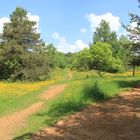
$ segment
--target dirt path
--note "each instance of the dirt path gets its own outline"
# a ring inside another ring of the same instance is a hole
[[[16,130],[21,128],[24,127],[25,122],[28,117],[39,110],[42,106],[44,103],[44,101],[41,101],[33,104],[29,107],[20,111],[14,113],[10,115],[2,117],[0,117],[0,140],[10,140],[12,136]],[[50,87],[47,91],[42,94],[41,97],[42,99],[46,100],[50,99],[54,97],[58,94],[62,92],[66,86],[66,84],[62,84],[64,85],[58,85]]]
[[[102,103],[98,105],[91,105],[87,108],[82,111],[75,114],[67,117],[63,120],[59,121],[54,127],[44,129],[37,133],[32,137],[32,140],[140,140],[140,89],[136,88],[131,91],[125,93],[109,101]]]

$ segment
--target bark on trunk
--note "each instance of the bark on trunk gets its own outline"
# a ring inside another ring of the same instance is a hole
[[[134,78],[135,74],[135,66],[133,66],[133,73],[132,75]]]

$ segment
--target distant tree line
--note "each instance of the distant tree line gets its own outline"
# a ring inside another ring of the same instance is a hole
[[[99,26],[94,33],[93,37],[93,41],[89,46],[89,48],[84,49],[78,53],[74,54],[73,65],[72,67],[77,69],[81,71],[95,69],[98,74],[101,78],[106,72],[117,72],[127,70],[131,68],[132,68],[132,75],[135,76],[135,71],[137,66],[140,66],[140,16],[139,16],[135,14],[130,14],[131,19],[130,20],[130,24],[126,26],[122,25],[127,32],[128,33],[128,37],[123,35],[120,37],[118,37],[116,32],[113,32],[110,30],[109,23],[103,20],[101,22]],[[131,26],[134,25],[136,26]]]
[[[21,80],[45,80],[49,78],[51,69],[55,68],[56,67],[60,67],[62,68],[66,67],[65,55],[62,53],[57,51],[55,47],[51,44],[50,44],[46,46],[44,42],[40,39],[40,34],[38,33],[36,27],[35,29],[36,22],[32,21],[29,20],[27,16],[27,11],[21,7],[17,7],[15,11],[10,14],[10,22],[4,24],[3,32],[0,37],[0,79]]]
[[[90,47],[83,50],[76,54],[76,58],[74,62],[74,67],[79,70],[89,70],[93,69],[97,71],[98,74],[101,78],[106,72],[110,72],[113,73],[127,69],[129,62],[128,56],[130,55],[130,46],[131,42],[126,36],[122,36],[118,38],[116,32],[112,32],[110,29],[109,25],[110,24],[103,20],[102,20],[99,26],[100,27],[97,27],[95,32],[93,36],[93,42],[88,46]]]
[[[107,72],[117,72],[126,69],[132,65],[133,71],[133,75],[135,75],[135,68],[140,65],[140,18],[138,15],[130,14],[131,18],[130,25],[124,27],[129,33],[129,38],[125,36],[118,37],[116,32],[112,32],[109,26],[109,23],[103,20],[100,24],[96,29],[93,36],[93,42],[89,44],[89,48],[82,49],[80,52],[63,54],[63,53],[58,51],[53,44],[46,45],[40,37],[40,35],[35,27],[36,22],[30,21],[27,15],[27,11],[21,7],[17,7],[10,15],[10,22],[4,24],[3,32],[0,36],[0,79],[13,80],[44,80],[49,79],[51,75],[51,71],[57,67],[63,68],[70,67],[68,68],[79,70],[79,71],[96,70],[99,76],[101,77]],[[131,22],[135,22],[137,26],[131,29]]]

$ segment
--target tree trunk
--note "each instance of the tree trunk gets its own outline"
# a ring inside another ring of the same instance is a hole
[[[133,73],[132,75],[134,78],[135,74],[135,66],[133,66]]]
[[[106,72],[102,72],[97,70],[98,71],[96,71],[99,76],[99,77],[103,78],[103,77],[105,73]]]

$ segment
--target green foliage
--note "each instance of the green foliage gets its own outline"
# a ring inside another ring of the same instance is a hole
[[[103,71],[104,72],[115,72],[119,71],[120,67],[121,69],[122,64],[121,60],[118,58],[113,57],[113,54],[111,49],[111,45],[107,44],[108,43],[97,42],[97,43],[90,46],[91,58],[91,65],[92,69],[98,70],[97,71],[98,75],[101,77],[105,74],[101,72]]]
[[[111,39],[111,31],[109,26],[109,22],[108,24],[105,20],[102,20],[99,26],[100,27],[97,27],[95,32],[94,35],[93,39],[93,43],[100,42],[110,43],[111,42],[110,37]]]
[[[15,42],[17,41],[12,40],[10,41],[5,43],[5,45],[0,48],[0,79],[6,79],[11,78],[12,75],[15,75],[15,77],[19,77],[20,75],[20,70],[22,66],[22,64],[21,55],[24,51],[22,47]]]
[[[48,58],[44,53],[30,53],[32,54],[27,54],[22,56],[22,60],[23,68],[21,71],[23,75],[22,78],[24,80],[29,79],[27,80],[33,81],[40,80],[44,80],[49,79],[50,75],[50,68]]]
[[[4,43],[8,41],[14,40],[16,41],[18,45],[22,45],[22,47],[27,48],[31,47],[32,42],[30,41],[39,42],[40,35],[37,32],[36,27],[35,29],[36,22],[32,21],[29,20],[27,15],[27,11],[24,9],[20,7],[17,7],[12,13],[11,15],[10,13],[10,22],[4,24],[4,27],[2,37]],[[30,45],[27,44],[29,43]]]
[[[116,32],[111,31],[109,24],[108,22],[107,24],[107,22],[103,20],[100,24],[98,28],[97,26],[95,33],[94,32],[93,43],[100,42],[102,42],[107,43],[111,45],[112,53],[113,51],[113,56],[117,58],[117,59],[121,59],[122,62],[124,67],[127,68],[128,62],[128,55],[127,55],[130,49],[129,50],[130,41],[127,37],[123,36],[121,36],[118,40]]]
[[[129,32],[129,36],[131,41],[129,55],[130,56],[129,59],[129,63],[133,68],[133,74],[132,74],[134,77],[135,73],[135,67],[140,65],[140,40],[139,42],[140,34],[140,17],[138,15],[134,14],[130,14],[131,19],[130,20],[130,24],[126,27],[125,25],[126,30]],[[135,23],[136,27],[132,28],[131,24],[134,23]]]
[[[86,48],[84,49],[77,54],[76,57],[77,58],[74,63],[74,67],[79,70],[82,71],[88,70],[91,68],[89,68],[91,57],[89,49]]]
[[[61,52],[57,52],[55,57],[56,61],[56,67],[58,67],[63,69],[67,67],[67,60],[64,54],[64,53]]]
[[[97,27],[93,37],[93,44],[96,44],[98,42],[102,42],[110,44],[112,48],[113,52],[114,56],[115,55],[118,53],[119,47],[117,36],[116,32],[112,32],[110,28],[109,23],[104,20],[102,20],[99,26],[100,27]]]
[[[74,53],[68,52],[70,53],[66,53],[65,55],[67,62],[67,66],[72,69],[77,68],[77,64],[78,63],[77,59],[78,61],[77,56],[78,53]]]
[[[130,45],[131,43],[129,39],[127,39],[129,38],[123,35],[119,38],[119,45],[120,47],[118,51],[118,55],[119,57],[122,61],[125,69],[129,68],[128,67],[129,60],[130,56],[130,54],[129,56],[131,48]]]
[[[67,64],[66,58],[64,54],[65,53],[58,52],[56,48],[55,48],[53,44],[50,44],[46,46],[45,51],[48,57],[50,64],[51,68],[56,68],[57,67],[62,68],[66,68]]]
[[[96,76],[93,72],[75,72],[73,76],[73,79],[70,84],[65,90],[63,93],[59,94],[56,98],[46,102],[44,108],[37,113],[31,116],[28,121],[28,127],[20,132],[19,133],[25,134],[29,132],[31,133],[37,131],[43,127],[46,127],[46,125],[53,125],[59,120],[68,115],[81,110],[91,103],[93,103],[106,100],[118,95],[121,91],[133,87],[138,84],[140,76],[134,78],[129,76],[129,77],[124,75],[120,76],[114,75],[106,77],[102,79]],[[87,78],[86,76],[87,74],[91,75]]]
[[[74,57],[76,59],[73,59],[73,67],[81,71],[91,70],[92,69],[97,70],[97,72],[101,78],[104,74],[104,72],[115,72],[122,71],[128,64],[128,57],[129,47],[126,45],[129,45],[129,41],[130,42],[126,37],[122,36],[118,40],[117,37],[116,32],[112,32],[109,26],[109,25],[110,24],[103,20],[100,24],[99,27],[96,28],[93,39],[93,44],[90,44],[89,47],[77,53]]]
[[[37,29],[35,28],[36,22],[28,20],[27,12],[24,8],[17,7],[14,12],[13,11],[11,15],[10,13],[10,22],[4,24],[4,27],[3,32],[1,37],[0,58],[0,79],[21,80],[47,80],[50,74],[50,67],[49,60],[47,56],[42,48],[42,42],[40,39],[40,35],[41,34],[37,33]]]
[[[123,65],[123,63],[121,59],[117,56],[113,56],[113,52],[110,44],[105,43],[101,42],[96,42],[96,44],[91,44],[89,49],[87,48],[81,51],[75,56],[75,60],[73,62],[75,68],[81,71],[91,70],[92,69],[96,70],[99,76],[102,77],[105,73],[106,72],[117,72],[122,69]]]

